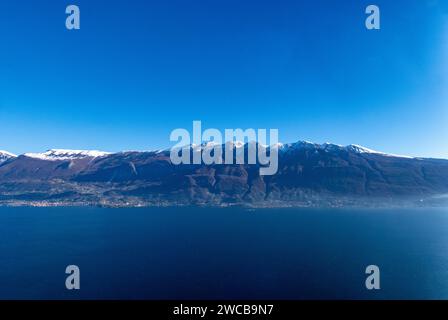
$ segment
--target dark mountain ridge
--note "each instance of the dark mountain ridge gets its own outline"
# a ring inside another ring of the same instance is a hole
[[[448,160],[403,157],[384,154],[354,145],[344,147],[332,144],[316,144],[305,142],[299,142],[279,146],[278,173],[271,176],[260,176],[259,165],[238,164],[228,165],[219,164],[209,165],[175,165],[171,163],[169,151],[137,152],[125,152],[110,154],[85,153],[75,156],[54,152],[37,156],[24,155],[9,158],[0,164],[0,204],[13,205],[101,205],[118,206],[175,205],[204,205],[217,206],[242,205],[263,207],[282,206],[343,206],[436,205],[443,203],[448,191]],[[241,151],[247,152],[248,144]]]

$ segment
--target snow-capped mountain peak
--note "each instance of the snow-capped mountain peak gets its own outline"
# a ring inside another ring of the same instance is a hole
[[[359,145],[353,144],[346,146],[336,144],[327,142],[322,144],[314,143],[307,141],[298,141],[298,142],[286,144],[282,149],[285,152],[293,152],[296,150],[322,150],[327,152],[331,152],[346,151],[355,153],[360,154],[373,154],[390,157],[409,158],[413,158],[413,157],[391,154],[373,150]]]
[[[0,150],[0,163],[2,163],[12,158],[16,158],[17,157],[16,155],[9,152],[8,151]]]
[[[27,153],[23,155],[27,157],[44,160],[69,160],[87,158],[89,157],[94,158],[106,156],[112,153],[94,150],[79,150],[57,149],[51,149],[43,153]]]
[[[382,152],[376,151],[359,145],[353,144],[350,145],[346,147],[346,148],[351,151],[358,153],[367,153],[382,154]]]
[[[0,155],[4,155],[10,157],[16,157],[18,156],[14,154],[7,151],[1,150],[0,151]]]
[[[413,157],[401,155],[391,154],[386,153],[378,151],[377,151],[358,145],[353,144],[346,147],[347,150],[362,154],[365,153],[372,154],[376,154],[384,156],[394,157],[405,158],[413,158]]]

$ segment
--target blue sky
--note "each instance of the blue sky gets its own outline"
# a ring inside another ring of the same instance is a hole
[[[201,120],[204,128],[278,128],[281,142],[305,140],[343,144],[353,143],[391,153],[448,158],[448,1],[426,0],[367,1],[301,0],[204,0],[152,1],[130,0],[14,1],[0,1],[0,148],[13,152],[43,151],[50,148],[97,149],[109,151],[153,149],[170,146],[169,135],[174,128],[191,128],[193,120]],[[81,31],[68,31],[65,27],[65,6],[76,3],[81,9]],[[374,3],[381,8],[381,31],[370,31],[365,28],[365,7]]]

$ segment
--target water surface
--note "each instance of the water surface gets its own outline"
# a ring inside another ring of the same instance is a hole
[[[448,209],[391,210],[244,209],[170,208],[141,208],[119,209],[95,208],[12,208],[0,207],[0,299],[304,299],[448,299]],[[73,263],[81,268],[81,291],[69,291],[65,289],[65,267]],[[365,267],[372,264],[379,265],[381,272],[381,291],[368,291],[365,287]]]

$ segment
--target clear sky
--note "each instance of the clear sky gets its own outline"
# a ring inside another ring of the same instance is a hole
[[[304,140],[342,144],[358,144],[389,153],[448,158],[448,0],[293,0],[176,0],[131,0],[121,1],[101,0],[41,1],[1,0],[0,9],[0,148],[17,153],[43,151],[50,148],[97,149],[108,151],[146,150],[170,146],[169,135],[174,128],[191,128],[193,120],[201,120],[205,128],[278,128],[281,142]],[[381,8],[381,31],[370,31],[365,28],[365,7],[374,3]],[[68,31],[65,27],[65,6],[75,4],[81,8],[81,31]]]

